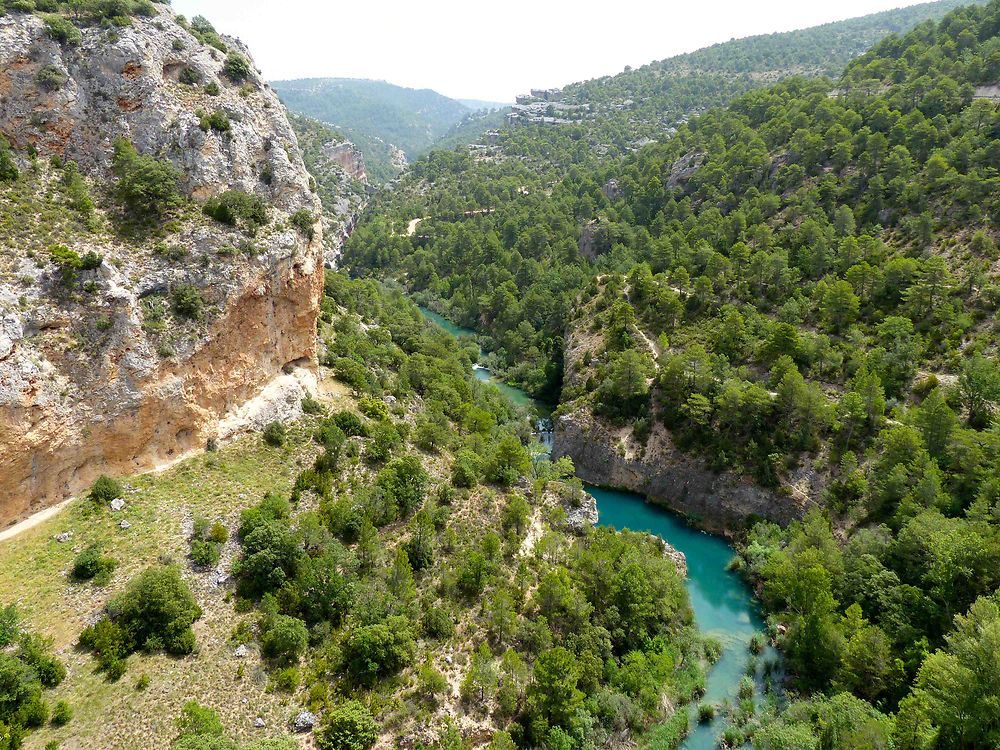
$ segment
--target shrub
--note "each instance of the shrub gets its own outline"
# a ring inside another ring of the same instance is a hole
[[[181,197],[178,190],[181,173],[169,162],[138,154],[132,143],[118,138],[115,142],[112,170],[117,179],[114,191],[115,196],[129,214],[142,221],[158,220],[165,212],[181,203]]]
[[[457,487],[470,488],[475,486],[478,482],[482,473],[482,462],[478,454],[468,449],[461,449],[456,454],[452,466],[451,480],[453,485]]]
[[[12,604],[5,607],[0,608],[0,651],[16,641],[21,633],[21,618],[16,606]]]
[[[199,125],[200,129],[206,132],[210,130],[218,132],[228,132],[231,127],[230,119],[228,113],[223,110],[216,110],[210,114],[202,110],[198,110],[196,113],[200,120]]]
[[[101,669],[113,680],[124,674],[126,656],[141,649],[152,652],[162,650],[175,655],[190,654],[195,648],[195,638],[191,624],[201,617],[202,611],[176,568],[167,565],[148,569],[130,583],[125,590],[109,602],[107,615],[82,632],[80,644],[98,655]]]
[[[287,438],[287,431],[284,424],[275,420],[267,425],[263,433],[263,438],[266,443],[274,447],[279,447],[283,446]]]
[[[307,394],[301,401],[301,406],[304,413],[312,415],[321,414],[323,411],[323,407],[321,403],[310,395]]]
[[[362,396],[359,401],[359,409],[361,413],[370,418],[378,420],[388,419],[389,414],[389,409],[387,404],[378,398],[371,396]]]
[[[369,750],[378,739],[378,726],[367,708],[357,701],[352,700],[342,704],[327,714],[317,737],[317,744],[320,750]]]
[[[104,503],[108,503],[122,496],[123,492],[121,485],[115,480],[105,475],[101,475],[92,485],[89,494],[89,499],[95,502]]]
[[[350,675],[357,680],[364,683],[370,682],[377,677],[395,673],[410,663],[414,655],[415,645],[410,623],[405,617],[393,616],[383,623],[364,626],[358,628],[349,634],[344,644],[343,656],[345,665]]]
[[[268,209],[265,201],[259,197],[237,190],[227,190],[219,196],[211,198],[207,201],[203,209],[206,215],[222,223],[232,226],[240,225],[246,230],[252,232],[268,223]]]
[[[3,137],[0,137],[0,182],[13,182],[19,177],[19,171],[8,143]]]
[[[30,13],[36,11],[36,5],[34,0],[9,0],[7,4],[7,8],[9,12],[19,12]]]
[[[180,71],[178,78],[180,83],[187,85],[193,86],[199,83],[201,79],[201,74],[194,68],[187,66]]]
[[[367,437],[369,433],[367,426],[361,417],[354,412],[345,410],[336,413],[331,418],[333,424],[339,428],[345,435],[350,436]]]
[[[190,555],[194,565],[204,568],[214,567],[219,561],[221,557],[221,545],[212,542],[204,539],[192,539]]]
[[[425,611],[421,622],[424,633],[431,638],[440,639],[445,639],[451,637],[455,632],[455,623],[448,611],[440,607],[431,606]]]
[[[50,247],[49,251],[53,261],[59,270],[60,282],[65,286],[72,286],[75,282],[77,278],[77,271],[82,268],[83,260],[76,251],[64,245],[57,244]]]
[[[253,71],[248,60],[244,56],[237,53],[230,53],[227,57],[223,66],[223,73],[234,83],[242,83],[251,77]]]
[[[218,96],[220,93],[220,87],[216,82],[212,81],[205,84],[204,89],[204,93],[210,96]]]
[[[46,91],[51,92],[58,90],[66,83],[67,77],[59,68],[53,65],[46,65],[41,68],[36,75],[35,79],[39,86]]]
[[[55,705],[52,716],[52,723],[59,728],[65,726],[71,722],[73,717],[73,711],[69,703],[64,700],[60,700]]]
[[[171,307],[176,315],[193,320],[200,320],[202,316],[204,303],[200,292],[195,286],[188,284],[180,284],[174,288],[171,294]]]
[[[262,636],[262,651],[268,657],[284,664],[296,664],[305,652],[308,645],[308,632],[303,621],[294,617],[283,615],[276,615]]]
[[[309,240],[313,240],[315,235],[315,217],[311,212],[305,209],[301,209],[292,214],[289,218],[289,223]]]
[[[32,669],[42,686],[46,688],[53,688],[61,684],[65,678],[67,671],[64,665],[51,651],[52,641],[35,634],[27,634],[22,636],[17,654],[18,658]]]
[[[104,585],[109,579],[117,564],[113,558],[103,556],[100,545],[92,544],[77,555],[73,563],[72,576],[79,581],[95,580],[99,585]]]

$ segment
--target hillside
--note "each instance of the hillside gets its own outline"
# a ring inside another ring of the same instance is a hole
[[[372,178],[381,183],[396,176],[398,171],[391,147],[400,148],[411,161],[421,155],[471,111],[466,105],[427,89],[418,90],[393,85],[386,82],[356,79],[324,78],[272,82],[273,86],[288,109],[336,127],[356,143],[365,156]]]
[[[73,714],[66,726],[25,720],[26,748],[134,748],[284,750],[312,742],[336,748],[344,731],[365,747],[388,748],[402,735],[421,742],[513,747],[513,741],[535,744],[538,736],[560,736],[581,715],[595,743],[642,736],[653,723],[668,719],[667,731],[682,731],[688,721],[683,705],[698,693],[709,648],[696,633],[676,562],[648,535],[590,530],[583,492],[562,464],[536,463],[528,480],[529,455],[518,436],[528,428],[523,417],[494,387],[477,382],[470,369],[474,350],[428,322],[398,293],[332,274],[327,277],[320,334],[324,364],[315,395],[304,399],[306,415],[194,457],[161,474],[97,483],[58,516],[0,546],[0,601],[17,603],[4,619],[48,639],[65,673],[44,694],[45,705],[66,702]],[[127,630],[116,644],[101,634],[122,622],[115,598],[150,572],[179,579],[178,590],[192,602],[190,645],[164,654],[159,640],[127,646]]]
[[[646,121],[642,112],[606,118],[596,109],[574,124],[517,128],[482,149],[432,154],[412,166],[403,186],[363,222],[347,246],[346,263],[355,273],[396,276],[422,302],[481,332],[489,362],[517,383],[558,403],[554,455],[571,455],[587,477],[649,494],[706,526],[735,533],[742,512],[745,571],[761,592],[802,700],[777,713],[740,706],[725,740],[732,747],[753,736],[757,747],[987,748],[998,739],[988,704],[997,694],[987,663],[995,663],[1000,550],[995,494],[998,451],[995,417],[1000,395],[996,320],[998,202],[995,88],[1000,2],[951,11],[941,20],[886,39],[852,61],[837,79],[801,75],[770,86],[752,79],[718,87],[721,100],[741,86],[749,90],[726,106],[678,121],[673,135],[615,158],[595,140],[610,132],[626,143]],[[853,723],[841,744],[830,744],[830,712]],[[652,110],[661,113],[680,102],[670,84]],[[403,231],[407,215],[426,217],[409,237]]]

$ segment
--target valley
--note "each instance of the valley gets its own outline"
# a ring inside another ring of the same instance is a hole
[[[595,79],[522,93],[510,107],[362,79],[315,77],[270,82],[241,38],[152,0],[0,0],[0,750],[709,750],[993,750],[1000,741],[1000,450],[1000,107],[1000,1],[924,3],[796,31],[732,40]],[[269,59],[289,40],[257,38]]]

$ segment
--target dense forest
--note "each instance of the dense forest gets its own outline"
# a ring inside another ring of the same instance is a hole
[[[986,86],[996,83],[1000,2],[960,9],[884,40],[849,64],[840,78],[796,78],[745,93],[729,105],[679,123],[673,136],[615,160],[593,150],[587,125],[509,131],[490,152],[435,152],[414,165],[405,184],[360,226],[348,247],[347,259],[355,274],[393,270],[414,296],[480,332],[493,364],[536,395],[563,402],[559,411],[588,410],[643,437],[655,420],[669,428],[679,446],[780,493],[795,468],[808,465],[824,479],[817,510],[785,530],[763,523],[748,529],[738,564],[758,587],[793,673],[792,702],[772,721],[744,726],[759,748],[992,748],[1000,741],[997,715],[1000,562],[999,443],[993,419],[1000,392],[996,334],[1000,113]],[[564,365],[566,339],[598,332],[597,346]],[[624,141],[634,133],[606,119]],[[830,713],[845,720],[831,737]],[[427,217],[408,235],[407,219]]]

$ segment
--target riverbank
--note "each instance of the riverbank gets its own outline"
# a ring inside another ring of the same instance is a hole
[[[687,569],[685,583],[699,631],[720,643],[720,657],[709,671],[703,701],[721,707],[738,703],[741,679],[749,673],[758,687],[758,703],[761,699],[764,677],[777,661],[776,652],[768,651],[760,661],[750,654],[751,639],[764,630],[764,623],[751,589],[742,578],[727,567],[734,552],[722,535],[713,535],[694,527],[677,513],[650,503],[644,494],[624,490],[608,489],[607,485],[627,486],[618,483],[622,478],[607,470],[616,463],[609,457],[604,465],[586,460],[577,466],[577,474],[585,483],[585,490],[596,500],[599,525],[654,534],[684,556]],[[729,723],[720,709],[712,721],[700,722],[692,714],[690,731],[679,750],[711,750],[716,747],[718,737]],[[519,403],[536,407],[540,406],[524,392],[495,380],[487,369],[480,368],[476,370],[477,378],[517,394]],[[476,336],[475,332],[455,325],[432,311],[420,308],[424,315],[456,336]],[[742,524],[721,527],[722,534],[734,534]],[[553,456],[574,455],[549,446]],[[704,487],[705,503],[711,499],[711,487]]]

